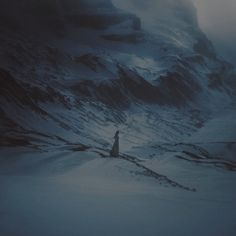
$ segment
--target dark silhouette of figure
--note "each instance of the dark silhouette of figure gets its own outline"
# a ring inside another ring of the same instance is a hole
[[[118,157],[119,155],[119,131],[116,131],[114,138],[115,139],[112,149],[110,153],[110,156],[114,157]]]

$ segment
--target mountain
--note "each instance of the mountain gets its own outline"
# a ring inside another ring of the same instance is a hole
[[[107,235],[121,236],[184,235],[224,235],[235,236],[235,191],[236,115],[235,110],[236,80],[234,67],[222,59],[199,27],[195,8],[189,0],[30,0],[1,0],[0,5],[0,175],[0,235],[24,236]],[[120,154],[118,158],[109,157],[116,130],[120,131]]]
[[[71,142],[79,142],[85,145],[95,145],[101,147],[109,147],[111,138],[116,129],[121,129],[124,134],[124,142],[128,151],[136,146],[148,145],[156,140],[160,141],[177,142],[196,131],[209,119],[226,106],[231,106],[235,91],[235,77],[233,67],[217,56],[211,43],[198,27],[195,9],[187,0],[171,1],[125,1],[126,10],[122,8],[122,1],[83,1],[35,1],[31,0],[20,2],[12,0],[3,2],[1,28],[1,79],[3,87],[1,89],[1,114],[3,135],[1,139],[2,145],[28,144],[37,146],[41,143],[59,144]],[[99,133],[100,141],[96,138]]]

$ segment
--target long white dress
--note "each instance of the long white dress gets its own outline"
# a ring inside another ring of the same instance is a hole
[[[115,140],[111,151],[110,154],[112,157],[118,157],[119,155],[119,134],[117,131],[114,137]]]

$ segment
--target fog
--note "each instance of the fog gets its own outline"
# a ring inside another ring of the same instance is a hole
[[[235,46],[236,38],[236,0],[192,0],[197,8],[198,14],[198,20],[201,28],[208,36],[213,42],[218,52],[228,60],[229,60],[236,65],[236,44]]]
[[[235,46],[236,38],[236,26],[235,28],[236,20],[236,0],[188,0],[193,2],[197,10],[199,24],[202,30],[206,33],[208,37],[214,44],[217,50],[225,59],[230,60],[236,65],[236,44]],[[150,14],[145,10],[147,6],[147,0],[112,0],[115,5],[122,6],[122,8],[127,8],[131,7],[130,2],[136,5],[136,8],[140,10],[143,14]],[[0,0],[1,4],[4,3],[8,3],[8,5],[12,6],[14,2],[19,2],[16,0]],[[9,11],[6,11],[6,9],[0,7],[0,14],[9,14]],[[11,14],[15,16],[15,11],[11,10]],[[156,0],[148,0],[154,4]],[[67,2],[71,2],[68,0],[63,0]],[[156,10],[154,6],[152,11]],[[77,0],[71,0],[72,2]],[[104,0],[99,0],[102,2]],[[160,2],[165,2],[164,0]],[[29,0],[27,1],[33,1]]]
[[[236,40],[236,0],[188,0],[193,2],[197,10],[198,20],[201,29],[206,33],[208,37],[213,43],[219,55],[230,61],[236,65],[236,48],[235,44]],[[131,8],[130,2],[135,3],[136,8],[143,12],[144,15],[147,5],[147,0],[112,0],[115,5],[121,8],[130,10]],[[150,0],[148,1],[153,3],[158,0]],[[153,9],[156,10],[154,6]]]

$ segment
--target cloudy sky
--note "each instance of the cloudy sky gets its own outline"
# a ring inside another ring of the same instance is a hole
[[[217,48],[219,52],[223,55],[228,59],[230,59],[236,66],[236,0],[192,0],[194,3],[198,11],[198,17],[200,26],[203,30],[213,42]]]
[[[213,43],[219,54],[220,55],[227,60],[232,62],[236,67],[236,0],[188,0],[192,1],[197,9],[198,15],[198,19],[201,29],[206,33],[208,37]],[[129,1],[123,0],[111,0],[119,7],[124,8],[129,7]],[[146,0],[133,0],[137,7],[137,3],[138,4],[145,9],[145,4]]]

